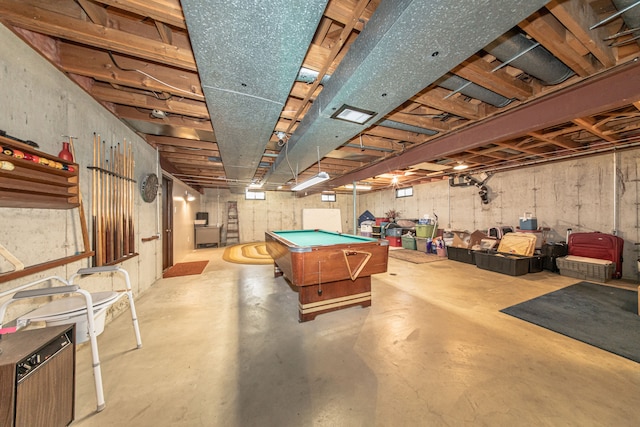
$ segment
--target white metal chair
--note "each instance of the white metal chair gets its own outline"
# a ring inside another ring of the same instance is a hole
[[[97,413],[105,409],[105,403],[95,324],[93,299],[90,293],[73,284],[74,279],[81,276],[103,273],[118,272],[124,275],[127,290],[112,302],[113,304],[126,294],[128,297],[137,344],[137,348],[141,348],[142,344],[129,276],[126,270],[118,266],[105,266],[103,267],[83,268],[74,273],[68,281],[58,276],[52,276],[44,278],[25,284],[4,292],[0,293],[0,298],[15,293],[12,297],[0,306],[0,328],[2,326],[8,305],[16,301],[31,298],[60,295],[69,295],[78,293],[84,297],[88,326],[88,331],[92,354],[92,363],[93,367],[97,402]],[[54,286],[47,288],[31,290],[22,290],[47,281],[54,281],[62,283],[62,286]]]

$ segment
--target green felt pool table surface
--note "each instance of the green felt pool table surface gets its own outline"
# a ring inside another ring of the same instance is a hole
[[[321,230],[286,230],[284,231],[275,231],[271,232],[282,238],[300,247],[309,246],[321,246],[343,244],[348,244],[374,242],[378,239],[370,238]]]

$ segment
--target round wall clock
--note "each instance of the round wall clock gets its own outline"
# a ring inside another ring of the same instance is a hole
[[[144,201],[149,203],[154,201],[157,195],[158,187],[158,176],[154,173],[150,173],[143,178],[141,182],[141,196]]]

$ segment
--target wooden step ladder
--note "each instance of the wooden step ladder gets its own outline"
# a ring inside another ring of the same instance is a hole
[[[239,229],[238,218],[237,201],[227,201],[227,226],[226,245],[239,243]]]

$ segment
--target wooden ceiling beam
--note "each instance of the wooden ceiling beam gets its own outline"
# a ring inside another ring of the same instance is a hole
[[[609,34],[605,26],[600,26],[592,30],[588,29],[600,20],[589,3],[582,0],[552,0],[546,6],[549,11],[601,62],[607,68],[616,65],[616,59],[614,55],[615,49],[610,48],[604,40]]]
[[[500,69],[493,72],[494,67],[482,58],[476,55],[462,62],[460,66],[454,68],[453,72],[457,75],[476,84],[510,99],[515,98],[521,101],[529,99],[533,94],[533,90],[532,86],[508,74],[505,69]]]
[[[394,113],[387,117],[391,120],[410,125],[433,130],[441,132],[447,132],[451,130],[451,126],[446,122],[415,114],[406,113],[402,112],[397,112],[399,113]]]
[[[89,77],[99,81],[121,85],[142,90],[150,90],[158,92],[168,92],[175,96],[199,100],[204,100],[198,73],[184,70],[176,70],[175,68],[131,58],[117,54],[111,54],[116,62],[112,61],[107,52],[64,42],[59,42],[58,54],[59,58],[59,65],[67,72]],[[140,70],[146,74],[135,71],[124,71],[126,70]]]
[[[451,94],[451,91],[439,87],[435,87],[428,90],[424,93],[412,99],[414,101],[470,120],[479,120],[484,117],[479,108],[479,104],[474,104],[464,101],[460,97],[452,96],[448,98],[446,97]]]
[[[199,149],[203,149],[218,150],[218,147],[216,143],[205,141],[201,141],[179,138],[163,136],[149,135],[146,138],[147,142],[154,146],[154,147],[158,146],[167,145],[177,147]]]
[[[568,37],[566,28],[557,21],[554,17],[554,15],[547,15],[530,18],[524,20],[519,24],[520,28],[542,45],[546,49],[581,77],[586,77],[596,72],[600,68],[590,55],[583,56],[577,53],[567,41]]]
[[[198,118],[209,118],[208,110],[204,102],[184,99],[180,101],[168,100],[161,100],[148,95],[115,89],[98,83],[91,88],[91,95],[102,101],[148,109],[159,109],[171,114],[175,114]]]
[[[101,6],[92,1],[88,0],[76,0],[77,2],[87,15],[90,20],[95,24],[101,25],[105,27],[109,26],[108,21],[108,15],[105,9]]]
[[[164,23],[156,20],[154,23],[160,37],[163,42],[170,45],[173,44],[173,35],[172,31],[170,27]]]
[[[127,11],[145,17],[168,24],[181,29],[186,29],[186,24],[179,0],[95,0],[95,1],[118,9]]]
[[[137,108],[123,105],[116,105],[113,111],[122,119],[127,120],[134,120],[157,124],[160,123],[178,128],[185,128],[192,129],[195,131],[200,131],[213,133],[213,129],[210,120],[200,120],[182,116],[169,116],[166,118],[161,120],[150,116],[150,111],[146,110],[141,110]]]
[[[326,9],[324,13],[325,16],[343,25],[350,24],[354,18],[353,15],[353,4],[342,1],[329,1]],[[353,28],[358,31],[362,31],[366,23],[371,18],[373,11],[368,8],[364,8],[359,16]]]
[[[550,137],[545,134],[538,132],[530,132],[527,134],[538,140],[546,142],[550,144],[556,145],[568,150],[576,151],[581,148],[583,148],[582,144],[571,140],[567,138],[559,137]]]
[[[128,55],[142,58],[162,64],[171,65],[180,68],[195,71],[197,70],[193,53],[189,50],[169,45],[115,29],[72,18],[61,14],[48,11],[19,0],[0,0],[0,15],[5,23],[33,31],[103,49],[115,51]]]
[[[398,141],[404,141],[413,144],[420,144],[426,141],[426,140],[432,136],[401,130],[388,127],[380,126],[374,126],[366,130],[366,134],[391,139]]]
[[[605,133],[598,129],[595,125],[596,121],[591,118],[585,117],[577,118],[571,121],[583,129],[592,134],[606,141],[615,142],[616,138],[610,135],[605,134]]]

